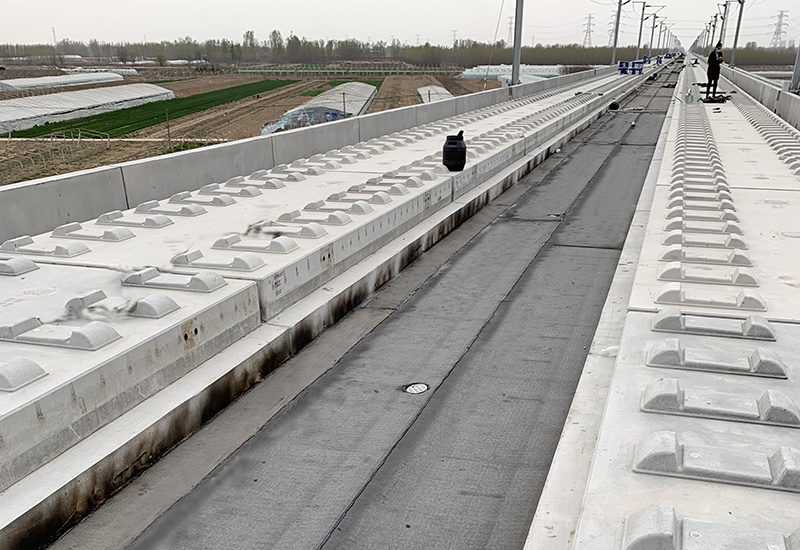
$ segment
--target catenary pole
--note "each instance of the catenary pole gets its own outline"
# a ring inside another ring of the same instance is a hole
[[[649,52],[648,57],[652,57],[652,50],[654,34],[655,29],[658,17],[657,14],[653,14],[653,23],[651,29],[651,35],[649,43]]]
[[[790,90],[794,92],[800,91],[800,47],[798,47],[798,51],[794,67],[793,75],[790,86]]]
[[[714,13],[712,27],[712,32],[710,45],[713,47],[715,45],[714,41],[716,34],[717,21],[718,15]]]
[[[522,32],[523,4],[523,0],[516,0],[515,26],[514,39],[514,44],[512,68],[512,85],[516,85],[519,84],[521,52]]]
[[[618,37],[620,22],[621,12],[623,4],[623,0],[618,0],[615,24],[612,55],[612,59],[611,64],[614,65],[616,64],[616,55],[618,43]]]
[[[727,25],[729,7],[730,1],[725,1],[724,6],[721,25],[720,37],[719,41],[724,45],[725,33]]]
[[[729,64],[731,68],[735,68],[735,56],[740,30],[743,12],[744,10],[744,0],[738,0],[739,4],[739,11],[733,46],[731,54],[731,60]]]
[[[637,47],[636,60],[640,59],[641,40],[642,32],[645,10],[647,6],[646,2],[642,1],[642,11],[640,20],[640,24],[637,43]]]

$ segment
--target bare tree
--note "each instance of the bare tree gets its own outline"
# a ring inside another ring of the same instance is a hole
[[[274,61],[278,61],[282,53],[284,48],[284,44],[281,33],[277,30],[272,30],[269,36],[269,42],[272,55]]]
[[[125,45],[120,44],[116,48],[116,55],[120,62],[126,65],[129,53]]]

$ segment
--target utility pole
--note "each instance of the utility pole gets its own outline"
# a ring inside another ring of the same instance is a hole
[[[725,33],[727,24],[728,16],[728,12],[730,1],[726,0],[722,5],[724,6],[723,11],[721,18],[722,19],[721,24],[721,28],[719,42],[724,44]]]
[[[522,37],[523,2],[523,0],[516,0],[515,25],[512,70],[512,85],[517,85],[519,83]]]
[[[506,40],[507,45],[511,45],[512,43],[513,38],[514,22],[514,16],[510,16],[506,19],[508,19],[508,35],[507,42]]]
[[[731,54],[731,60],[729,64],[730,68],[735,68],[735,56],[741,25],[742,17],[744,9],[744,4],[745,0],[738,0],[739,4],[739,11],[736,29],[735,33],[734,42]]]
[[[664,29],[664,22],[666,18],[662,18],[660,23],[659,26],[659,32],[657,46],[657,56],[660,51],[661,49],[661,41],[662,33]]]
[[[168,108],[166,109],[165,110],[166,116],[166,120],[168,139],[168,146],[171,153],[172,151],[172,145],[171,140],[170,125],[168,112]]]

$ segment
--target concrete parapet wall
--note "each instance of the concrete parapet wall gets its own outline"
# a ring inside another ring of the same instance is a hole
[[[305,158],[359,142],[359,119],[352,118],[345,120],[337,121],[305,128],[297,129],[279,133],[272,136],[273,152],[275,164],[285,164],[301,158]],[[240,174],[231,174],[232,177]]]
[[[359,140],[366,141],[419,125],[421,123],[417,120],[416,107],[412,106],[366,115],[358,118]]]
[[[120,167],[111,166],[8,185],[0,188],[0,242],[23,235],[34,235],[51,230],[60,225],[70,222],[86,220],[108,211],[127,208],[127,203],[122,174]]]
[[[416,117],[416,125],[422,125],[456,115],[456,109],[455,98],[451,99],[445,100],[420,105],[413,107]]]
[[[777,102],[777,108],[776,113],[793,126],[798,129],[800,129],[800,96],[788,93],[782,92]]]
[[[273,157],[272,136],[261,136],[229,143],[223,143],[189,151],[124,163],[119,166],[122,171],[127,199],[127,207],[133,207],[150,200],[167,198],[178,192],[197,189],[198,183],[212,183],[223,182],[236,174],[249,174],[257,170],[272,168],[275,164]]]
[[[0,188],[0,242],[24,235],[41,233],[68,222],[91,219],[109,211],[133,208],[146,201],[165,199],[180,191],[198,189],[204,185],[224,181],[229,178],[305,158],[390,133],[554,88],[613,73],[617,69],[609,67],[590,70],[514,87],[486,91],[430,104],[391,110],[367,116],[284,132],[271,136],[259,137],[107,167],[31,181]]]
[[[783,91],[776,83],[769,82],[764,79],[750,74],[740,69],[732,69],[728,66],[721,66],[721,75],[766,107],[775,113],[796,128],[800,128],[800,96]]]

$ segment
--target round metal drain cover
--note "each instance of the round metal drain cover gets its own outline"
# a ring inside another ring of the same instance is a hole
[[[405,387],[404,390],[406,393],[413,394],[420,394],[428,390],[429,386],[423,383],[414,383]]]

